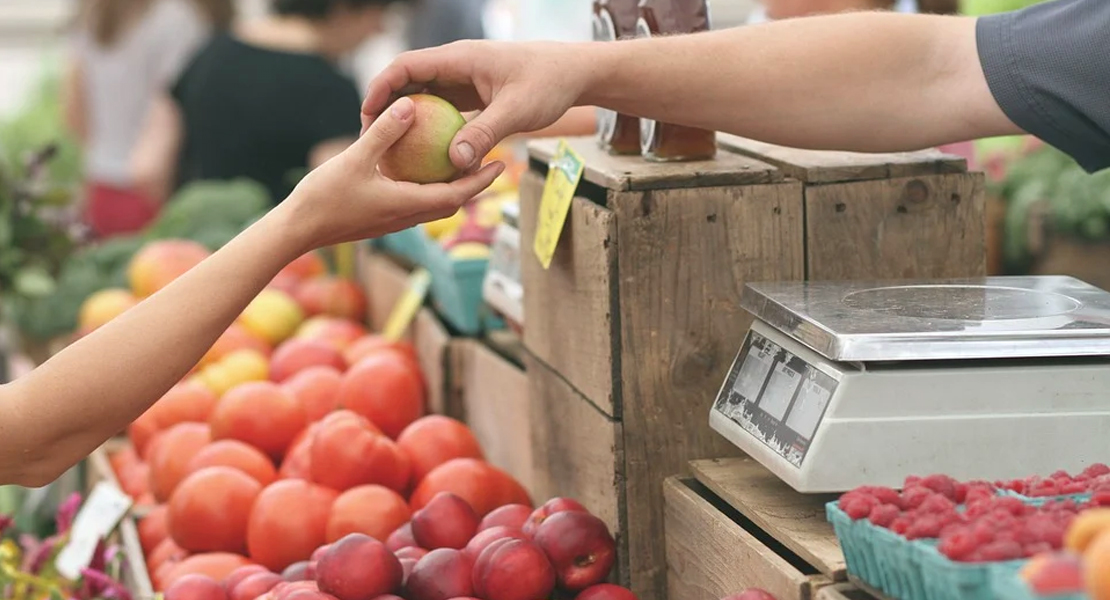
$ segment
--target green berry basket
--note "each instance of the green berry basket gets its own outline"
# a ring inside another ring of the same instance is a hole
[[[383,236],[378,239],[378,246],[386,252],[403,258],[415,265],[426,266],[426,248],[431,242],[420,225]]]
[[[997,493],[1001,496],[1014,497],[1031,506],[1040,507],[1051,502],[1062,502],[1070,500],[1079,503],[1089,502],[1092,498],[1094,494],[1088,493],[1036,497],[1028,496],[1006,489],[997,489]]]
[[[911,583],[920,580],[920,576],[903,570],[913,562],[908,555],[913,549],[911,542],[887,529],[876,526],[866,519],[854,520],[840,509],[837,500],[826,504],[826,515],[833,527],[844,554],[848,572],[888,596],[904,600],[925,600],[920,596],[915,595]]]
[[[1010,561],[998,563],[961,563],[953,561],[945,556],[932,544],[916,542],[923,552],[922,575],[926,600],[996,600],[994,585],[994,573],[996,569],[1010,567],[1018,569],[1027,562],[1026,560]]]
[[[486,331],[504,328],[504,322],[495,317],[484,301],[482,292],[485,275],[489,264],[489,259],[455,259],[436,242],[429,239],[425,245],[425,264],[431,275],[430,293],[433,307],[451,327],[463,335],[474,336]]]
[[[1073,593],[1044,596],[1037,594],[1031,590],[1020,576],[1020,565],[1008,564],[994,566],[991,573],[991,583],[993,591],[993,595],[996,600],[1090,600],[1090,596],[1084,593]]]

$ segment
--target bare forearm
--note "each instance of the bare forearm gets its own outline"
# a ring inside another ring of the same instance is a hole
[[[977,60],[974,18],[867,13],[787,20],[767,25],[670,38],[583,46],[583,64],[589,64],[595,81],[579,103],[606,106],[629,114],[723,131],[776,144],[806,148],[863,151],[897,151],[918,149],[952,142],[1018,132],[993,101]]]
[[[0,481],[43,483],[78,461],[142,413],[190,370],[216,339],[284,265],[297,256],[303,245],[291,243],[286,213],[279,207],[208,259],[158,293],[60,353],[32,373],[6,386],[3,397],[8,409],[0,423]]]

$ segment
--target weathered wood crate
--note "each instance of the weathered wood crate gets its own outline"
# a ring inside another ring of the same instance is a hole
[[[620,578],[643,600],[660,600],[667,584],[663,545],[663,480],[685,470],[690,459],[736,455],[740,452],[708,427],[708,408],[752,319],[737,303],[744,284],[751,281],[969,276],[983,274],[983,197],[979,176],[960,172],[957,162],[927,152],[916,163],[908,156],[873,156],[867,164],[854,155],[823,156],[821,165],[789,168],[724,150],[713,161],[657,165],[634,158],[610,156],[597,149],[592,138],[567,140],[585,161],[585,172],[549,270],[544,270],[532,251],[547,164],[556,151],[556,140],[535,141],[529,147],[531,163],[521,187],[522,272],[528,325],[524,330],[537,495],[580,497],[618,532]]]
[[[667,597],[671,600],[718,600],[750,588],[764,589],[780,600],[868,598],[848,584],[844,558],[831,525],[826,521],[824,506],[832,497],[798,494],[751,458],[744,458],[694,461],[689,464],[694,478],[671,477],[664,483],[666,547],[668,578]]]
[[[461,418],[468,424],[482,446],[487,461],[511,474],[534,495],[535,491],[531,421],[531,407],[528,396],[528,379],[518,352],[498,340],[468,340],[457,376],[461,389]]]
[[[121,546],[125,559],[125,567],[122,574],[122,582],[128,589],[136,600],[153,600],[155,596],[138,534],[137,523],[144,515],[144,511],[133,507],[131,513],[124,517],[112,535]],[[112,469],[109,459],[110,454],[131,443],[125,438],[114,438],[109,440],[90,455],[87,461],[86,488],[86,497],[96,484],[105,480],[119,488],[119,483]]]

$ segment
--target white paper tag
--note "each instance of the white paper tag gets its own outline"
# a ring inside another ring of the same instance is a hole
[[[90,564],[99,541],[113,531],[132,505],[132,499],[111,483],[102,481],[95,486],[76,516],[67,543],[55,560],[55,566],[60,574],[73,581],[79,578],[82,570]]]

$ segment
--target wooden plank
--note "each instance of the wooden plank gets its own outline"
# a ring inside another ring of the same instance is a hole
[[[528,398],[528,379],[525,371],[478,342],[468,340],[463,342],[468,355],[463,374],[463,401],[465,420],[482,446],[487,461],[511,474],[531,492],[534,488],[533,447],[530,426],[530,406]]]
[[[625,550],[627,539],[619,525],[626,520],[622,510],[626,500],[622,476],[624,463],[621,424],[611,419],[564,381],[558,374],[527,352],[525,357],[531,418],[530,425],[533,448],[534,482],[533,490],[537,499],[562,496],[575,498],[608,524],[617,537],[620,580],[627,583],[628,554]]]
[[[713,160],[669,163],[650,162],[636,156],[613,156],[599,148],[593,137],[563,138],[585,161],[584,179],[598,186],[617,191],[642,190],[654,190],[672,188],[699,188],[721,186],[764,184],[783,180],[783,175],[775,168],[763,162],[728,151],[720,151]],[[532,141],[528,147],[531,158],[547,164],[557,151],[559,139],[549,138]]]
[[[381,331],[398,301],[407,289],[408,283],[409,271],[384,255],[361,251],[359,257],[359,273],[368,302],[368,324],[373,331]],[[406,334],[411,337],[411,331]]]
[[[799,494],[753,459],[746,457],[691,461],[690,466],[696,479],[727,503],[785,546],[834,580],[841,581],[847,577],[845,561],[831,524],[826,519],[825,504],[836,496]]]
[[[484,340],[489,348],[519,367],[523,368],[523,356],[524,348],[522,338],[516,333],[508,329],[501,330],[493,330],[486,332]]]
[[[932,149],[917,152],[895,153],[864,153],[804,150],[769,144],[728,134],[718,133],[718,142],[721,147],[733,152],[755,158],[780,168],[785,175],[810,184],[866,180],[967,172],[967,160]]]
[[[875,597],[860,589],[851,584],[844,583],[825,587],[819,590],[816,595],[816,600],[875,600]]]
[[[448,376],[447,351],[452,339],[444,326],[432,311],[423,307],[418,313],[411,328],[411,337],[426,385],[427,408],[430,413],[451,415],[448,399]]]
[[[985,200],[982,174],[955,174],[815,186],[806,188],[807,277],[814,280],[842,280],[971,277],[985,275]]]
[[[521,264],[526,320],[524,343],[527,350],[560,373],[567,381],[611,417],[619,417],[619,409],[614,400],[615,376],[614,357],[617,351],[615,273],[616,238],[612,212],[583,198],[575,198],[549,270],[544,269],[532,249],[544,179],[540,174],[531,171],[523,175],[521,186]]]
[[[147,567],[139,536],[135,518],[128,516],[121,521],[116,533],[120,541],[126,564],[123,571],[122,582],[131,592],[135,600],[149,600],[154,598],[154,590]]]
[[[804,573],[710,503],[685,481],[672,477],[664,482],[667,579],[667,597],[673,600],[719,600],[749,588],[758,588],[766,591],[779,600],[800,600],[812,598],[814,589],[826,582]]]
[[[665,560],[662,541],[663,504],[659,491],[665,478],[686,471],[688,459],[737,455],[738,449],[708,427],[708,408],[752,319],[739,307],[738,298],[745,281],[800,280],[804,272],[802,234],[802,184],[790,182],[774,185],[610,194],[617,219],[620,330],[623,352],[620,359],[622,414],[628,506],[629,561],[635,570],[631,579],[646,583],[637,592],[643,600],[665,588]]]

